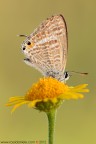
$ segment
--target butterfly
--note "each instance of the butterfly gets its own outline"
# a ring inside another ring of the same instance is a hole
[[[67,27],[66,22],[62,14],[59,15],[55,15],[45,20],[35,29],[33,33],[32,32],[29,36],[23,35],[19,35],[21,36],[25,36],[26,38],[21,45],[22,51],[24,54],[25,55],[24,62],[28,65],[35,68],[41,72],[44,76],[51,77],[55,78],[60,81],[64,81],[68,79],[69,78],[69,74],[66,72],[65,71],[66,64],[68,51],[68,38]]]

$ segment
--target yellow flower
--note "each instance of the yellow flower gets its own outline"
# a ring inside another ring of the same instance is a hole
[[[46,112],[56,108],[60,106],[60,104],[64,101],[62,100],[77,99],[85,97],[80,93],[85,92],[89,92],[88,88],[87,90],[86,88],[87,84],[84,84],[73,87],[69,87],[69,86],[55,79],[50,77],[45,77],[47,78],[41,78],[37,83],[32,85],[32,86],[25,95],[26,96],[11,97],[6,105],[9,106],[15,105],[13,106],[12,112],[17,108],[20,106],[24,104],[28,104],[29,107],[33,107],[33,108],[41,110]]]

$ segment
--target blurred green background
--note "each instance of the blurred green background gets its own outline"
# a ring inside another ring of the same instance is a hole
[[[25,93],[33,83],[38,81],[38,79],[43,76],[36,70],[28,66],[23,63],[23,59],[24,57],[21,51],[20,46],[24,38],[20,38],[15,35],[20,34],[29,34],[45,19],[50,16],[54,14],[63,14],[66,20],[68,28],[69,49],[68,56],[67,65],[66,69],[71,70],[84,72],[88,72],[90,75],[86,76],[73,75],[68,82],[69,85],[74,85],[85,83],[89,84],[90,93],[86,94],[84,99],[76,101],[72,100],[65,102],[58,111],[56,126],[55,138],[56,138],[55,144],[96,144],[96,65],[96,15],[96,1],[94,0],[57,0],[8,0],[0,0],[0,140],[19,140],[17,141],[23,140],[27,141],[28,140],[34,141],[35,140],[43,140],[47,141],[47,118],[45,113],[41,113],[33,109],[28,109],[26,105],[19,108],[11,115],[11,107],[5,107],[5,104],[11,96],[21,96],[25,94]]]

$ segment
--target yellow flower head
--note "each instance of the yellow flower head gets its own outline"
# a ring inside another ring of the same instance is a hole
[[[45,78],[40,79],[37,83],[32,85],[32,86],[25,95],[26,96],[11,97],[7,105],[8,106],[14,105],[12,112],[18,107],[24,104],[28,104],[29,107],[34,107],[32,108],[38,109],[42,111],[46,111],[46,112],[56,108],[60,106],[60,104],[64,101],[62,100],[70,99],[74,99],[83,98],[83,94],[80,93],[83,92],[87,92],[90,90],[86,89],[87,84],[83,84],[78,86],[73,87],[69,87],[69,86],[51,77],[47,77]]]

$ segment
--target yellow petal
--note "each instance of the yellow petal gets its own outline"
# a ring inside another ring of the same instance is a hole
[[[49,99],[54,103],[56,103],[58,101],[57,98],[55,98],[51,99],[53,98]]]
[[[59,96],[60,98],[65,100],[65,99],[69,100],[67,99],[74,99],[83,98],[84,97],[83,94],[77,93],[72,93],[74,92],[70,93],[72,92],[68,92]]]
[[[41,101],[43,100],[35,100],[31,102],[28,104],[28,107],[32,107],[30,108],[35,107],[36,103]]]
[[[22,100],[23,98],[23,101],[25,97],[23,96],[13,96],[15,97],[11,97],[9,100],[9,102],[10,102],[18,100]]]
[[[23,102],[16,104],[13,108],[11,112],[12,113],[19,107],[24,104],[26,104],[30,102],[28,101],[23,101]]]
[[[22,102],[26,100],[19,100],[17,101],[9,102],[5,105],[7,106],[11,106]]]

